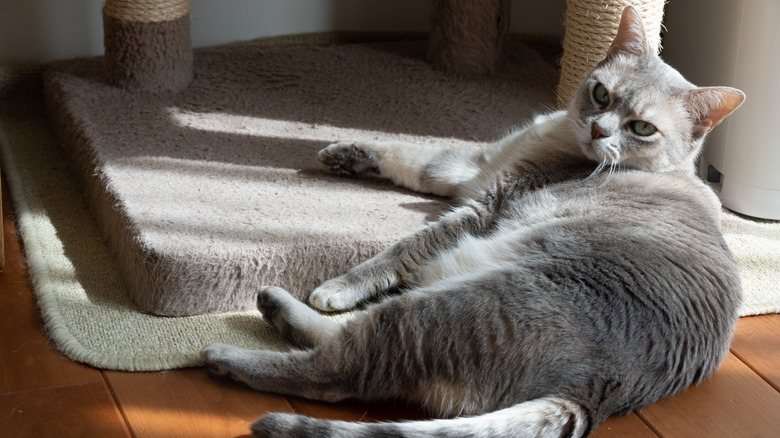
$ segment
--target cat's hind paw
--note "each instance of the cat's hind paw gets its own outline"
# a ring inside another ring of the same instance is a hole
[[[369,148],[366,143],[342,142],[332,144],[318,152],[317,159],[326,168],[332,172],[342,175],[350,176],[360,174],[369,171],[374,172],[378,172],[378,160],[377,153]]]
[[[231,374],[234,368],[233,364],[241,354],[241,349],[232,345],[217,343],[206,345],[201,350],[199,356],[204,363],[208,370],[212,375],[223,376]]]
[[[258,293],[257,302],[258,308],[262,314],[263,318],[283,334],[288,330],[288,325],[284,317],[284,309],[281,308],[286,305],[288,299],[292,299],[288,292],[280,288],[272,286],[263,286]]]

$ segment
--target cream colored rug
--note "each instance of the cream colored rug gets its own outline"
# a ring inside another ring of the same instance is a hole
[[[744,316],[780,312],[780,222],[759,220],[748,218],[724,210],[722,224],[724,234],[727,242],[739,265],[743,289],[744,299],[740,314]]]
[[[12,196],[17,218],[17,228],[22,240],[30,277],[48,335],[60,352],[74,360],[100,368],[133,371],[151,371],[200,365],[198,350],[210,342],[223,342],[254,348],[283,349],[287,345],[256,311],[174,318],[153,316],[138,312],[129,298],[128,292],[115,267],[66,165],[66,158],[44,116],[40,71],[13,72],[0,70],[0,147],[3,172]]]
[[[213,342],[225,342],[250,348],[285,349],[286,345],[255,311],[173,318],[145,315],[136,310],[74,182],[65,164],[67,160],[52,133],[44,116],[39,70],[0,70],[0,149],[3,171],[12,195],[31,279],[48,334],[59,351],[74,360],[101,368],[134,371],[150,371],[199,365],[198,352],[203,345]],[[741,266],[746,299],[742,311],[743,315],[780,312],[780,223],[751,220],[727,213],[724,217],[724,233]]]

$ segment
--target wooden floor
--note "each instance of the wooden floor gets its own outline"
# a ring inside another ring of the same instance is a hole
[[[0,274],[0,437],[232,437],[246,435],[248,424],[267,411],[294,412],[325,418],[369,421],[424,418],[423,414],[410,408],[354,403],[330,404],[255,392],[231,381],[210,378],[203,369],[190,369],[159,373],[128,373],[104,371],[70,361],[55,353],[42,332],[42,322],[35,306],[12,216],[12,205],[4,189],[5,270]],[[710,379],[697,387],[631,415],[607,420],[595,433],[595,437],[729,437],[780,437],[780,319],[775,315],[741,319],[731,351],[720,370]]]

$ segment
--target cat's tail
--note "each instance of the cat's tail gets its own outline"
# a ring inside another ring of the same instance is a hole
[[[461,437],[478,438],[509,437],[560,438],[564,437],[577,438],[588,436],[595,425],[594,420],[587,410],[577,403],[554,397],[546,397],[529,401],[507,408],[479,416],[448,419],[391,423],[366,423],[320,420],[300,415],[275,413],[266,415],[254,423],[251,428],[255,436],[280,438],[295,437],[367,437],[387,436],[400,437]]]

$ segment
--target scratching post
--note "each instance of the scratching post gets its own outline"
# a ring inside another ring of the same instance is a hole
[[[106,78],[109,83],[124,88],[155,92],[184,90],[192,79],[192,51],[190,35],[189,0],[107,0],[103,10]]]
[[[433,0],[432,26],[428,52],[428,60],[435,68],[450,72],[470,74],[492,74],[501,63],[504,43],[509,27],[509,0]]]
[[[561,75],[558,87],[559,107],[566,107],[582,81],[597,63],[603,59],[617,32],[622,13],[626,6],[633,5],[639,12],[644,22],[649,44],[653,50],[660,51],[660,36],[665,0],[567,0],[566,6],[564,48],[561,64]]]

